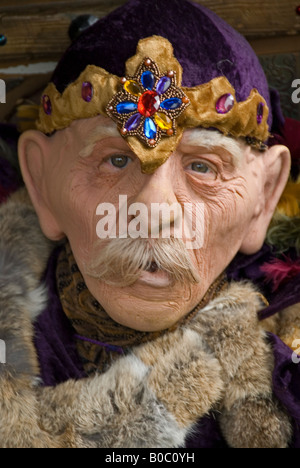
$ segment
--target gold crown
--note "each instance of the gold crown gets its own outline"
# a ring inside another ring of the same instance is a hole
[[[182,68],[173,54],[173,48],[169,41],[159,36],[153,36],[139,41],[136,54],[126,62],[126,76],[121,78],[111,74],[102,68],[89,64],[76,80],[68,86],[62,94],[58,92],[54,84],[50,83],[44,91],[36,125],[39,130],[47,134],[66,128],[75,120],[94,117],[98,115],[108,116],[116,122],[121,134],[140,159],[144,172],[152,172],[165,161],[175,149],[185,129],[195,127],[214,128],[229,136],[246,138],[248,142],[260,149],[264,147],[263,142],[269,138],[268,121],[269,110],[265,100],[256,89],[252,90],[249,97],[243,102],[237,102],[234,88],[224,76],[215,78],[209,82],[192,88],[181,87],[182,75]]]

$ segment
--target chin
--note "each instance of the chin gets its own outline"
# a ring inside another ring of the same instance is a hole
[[[187,315],[193,309],[194,304],[190,302],[191,297],[189,293],[177,288],[161,288],[145,287],[143,284],[136,284],[129,287],[110,290],[110,295],[106,294],[98,299],[110,317],[116,322],[124,326],[143,332],[152,332],[165,330],[170,328]]]
[[[126,327],[143,332],[151,332],[162,331],[170,328],[176,324],[180,319],[182,314],[174,314],[174,307],[170,304],[160,304],[158,303],[154,306],[148,309],[146,304],[140,304],[144,306],[137,308],[137,303],[132,307],[128,304],[118,307],[108,308],[106,311],[112,320]]]
[[[132,285],[123,287],[106,284],[105,282],[93,279],[86,281],[89,290],[103,307],[112,320],[122,325],[132,329],[144,332],[152,332],[165,330],[170,328],[187,315],[197,304],[202,299],[198,297],[199,295],[199,290],[195,291],[195,286],[193,286],[172,281],[167,273],[161,271],[153,272],[144,271],[136,282]]]

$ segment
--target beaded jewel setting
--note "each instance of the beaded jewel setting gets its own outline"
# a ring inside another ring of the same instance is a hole
[[[119,92],[115,94],[106,107],[106,112],[119,126],[122,137],[136,136],[150,148],[155,147],[163,136],[169,137],[176,134],[176,120],[179,116],[186,108],[190,102],[188,97],[176,83],[176,72],[171,70],[164,74],[161,74],[157,64],[147,56],[139,66],[135,76],[124,77],[119,81],[123,88]]]
[[[242,101],[236,99],[236,91],[226,77],[218,76],[207,82],[191,87],[182,86],[183,69],[174,55],[172,44],[165,38],[158,36],[152,36],[140,40],[137,45],[136,54],[128,59],[125,64],[125,76],[121,78],[108,72],[103,68],[89,64],[81,73],[76,80],[71,83],[60,93],[53,82],[49,83],[42,96],[36,128],[47,135],[66,128],[75,120],[92,118],[100,115],[112,118],[116,123],[122,136],[127,137],[128,145],[141,161],[143,171],[150,173],[166,161],[176,148],[185,129],[198,127],[213,128],[228,136],[235,138],[246,138],[250,145],[262,151],[270,136],[268,123],[269,109],[266,101],[256,88],[252,89],[246,99]]]

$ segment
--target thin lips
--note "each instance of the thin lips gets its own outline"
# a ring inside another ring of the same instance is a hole
[[[148,270],[143,270],[137,282],[143,284],[157,288],[162,288],[169,287],[171,283],[171,280],[169,275],[165,272],[161,270],[157,270],[155,273],[147,271]]]

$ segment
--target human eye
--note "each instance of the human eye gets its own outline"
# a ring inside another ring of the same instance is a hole
[[[187,165],[185,169],[194,176],[199,177],[203,177],[211,179],[216,179],[217,175],[217,169],[211,164],[203,160],[199,160],[192,162],[188,165]]]
[[[132,161],[132,159],[128,156],[121,154],[115,154],[107,159],[107,162],[112,166],[118,169],[125,169]]]

